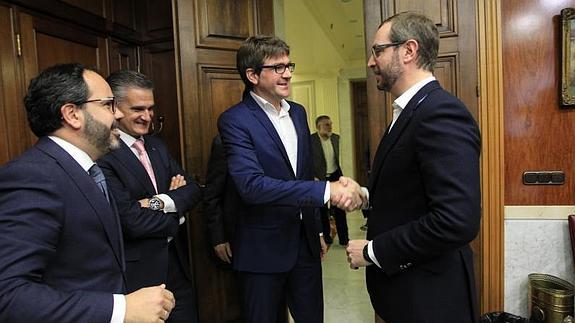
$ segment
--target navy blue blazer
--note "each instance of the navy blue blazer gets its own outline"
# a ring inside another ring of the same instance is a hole
[[[429,318],[431,322],[469,322],[461,318],[479,317],[476,307],[472,252],[468,244],[476,237],[480,226],[480,189],[479,170],[480,136],[477,124],[463,103],[440,87],[439,82],[433,81],[424,86],[409,102],[388,134],[384,136],[377,149],[369,182],[370,204],[373,208],[368,219],[367,239],[373,241],[375,255],[384,271],[374,265],[367,268],[367,286],[376,312],[385,320],[392,322],[421,322],[421,317]]]
[[[230,175],[234,182],[242,201],[242,211],[237,220],[233,246],[233,268],[242,271],[268,273],[289,271],[295,265],[299,248],[301,228],[300,211],[303,216],[303,224],[309,247],[313,255],[319,257],[320,250],[319,235],[321,228],[318,210],[323,204],[325,182],[313,181],[313,171],[310,135],[305,109],[299,104],[290,101],[289,113],[295,127],[298,139],[297,174],[293,172],[287,153],[276,130],[266,114],[250,95],[246,95],[243,101],[225,111],[218,120],[218,127],[226,153]]]
[[[0,322],[109,322],[113,308],[113,293],[121,294],[125,293],[125,281],[123,275],[123,258],[121,234],[117,214],[88,173],[66,152],[49,138],[41,138],[34,147],[26,151],[23,155],[0,168]]]
[[[172,236],[176,245],[179,259],[185,272],[189,276],[189,263],[187,253],[187,234],[185,225],[179,225],[179,217],[199,203],[201,196],[200,188],[194,180],[186,174],[180,165],[170,155],[164,143],[160,138],[153,136],[144,136],[145,147],[151,162],[159,192],[170,196],[178,209],[178,214],[166,214],[162,211],[154,211],[148,208],[141,208],[138,200],[156,195],[155,189],[145,169],[139,160],[127,145],[121,140],[121,147],[102,157],[98,162],[104,173],[111,193],[114,197],[118,206],[124,238],[126,258],[126,273],[128,284],[128,291],[133,291],[143,287],[156,285],[167,282],[168,269],[168,246],[167,237]],[[178,174],[184,175],[188,184],[175,190],[169,191],[171,178]]]

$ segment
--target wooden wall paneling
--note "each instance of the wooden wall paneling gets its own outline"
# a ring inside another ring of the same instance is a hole
[[[441,85],[445,89],[451,93],[458,93],[457,84],[458,84],[457,79],[458,74],[456,65],[458,61],[458,53],[453,53],[451,54],[444,54],[438,58],[436,65],[434,69],[434,75]]]
[[[397,13],[407,11],[423,12],[431,19],[435,22],[441,37],[446,37],[456,35],[457,31],[457,1],[453,0],[395,0],[393,1],[394,7],[394,12]]]
[[[144,7],[143,5],[144,12],[142,16],[144,17],[143,26],[143,36],[145,41],[156,40],[160,40],[164,41],[168,39],[173,40],[173,22],[172,5],[170,1],[160,0],[146,0]]]
[[[69,4],[63,1],[53,0],[4,0],[7,2],[13,3],[20,6],[29,13],[37,17],[44,15],[56,18],[63,22],[65,21],[74,23],[91,29],[95,31],[105,32],[107,29],[107,21],[104,13],[94,13],[100,11],[99,7],[105,8],[109,8],[108,0],[100,0],[96,1],[86,0],[68,0]],[[75,6],[79,5],[83,7]]]
[[[59,0],[61,1],[96,15],[105,18],[106,16],[106,3],[105,5],[106,0],[96,0],[98,1],[90,0]],[[116,2],[120,0],[114,0]]]
[[[559,104],[560,54],[560,9],[567,7],[575,7],[575,1],[569,0],[545,3],[534,1],[523,1],[512,0],[501,2],[504,88],[505,118],[505,184],[505,205],[575,205],[575,181],[572,180],[575,173],[575,164],[570,157],[575,155],[575,147],[570,140],[562,140],[572,136],[575,119],[575,110],[561,109]],[[524,185],[522,181],[522,173],[529,170],[560,170],[565,172],[566,180],[564,185]]]
[[[15,14],[13,10],[6,6],[0,4],[0,165],[17,156],[29,147],[32,135],[28,129],[25,110],[22,100],[24,92],[20,75],[18,58],[15,24]]]
[[[481,244],[481,270],[476,274],[481,276],[481,291],[480,295],[481,313],[500,311],[504,310],[504,265],[503,261],[504,245],[504,199],[505,184],[504,175],[504,146],[503,89],[501,39],[501,0],[479,0],[477,6],[478,35],[479,89],[479,103],[480,129],[482,136],[482,148],[481,157],[482,177],[481,181],[483,214],[479,239]]]
[[[132,44],[130,44],[114,38],[108,39],[109,47],[109,53],[110,73],[116,71],[124,69],[138,70],[140,65],[138,52],[139,50],[139,46]]]
[[[234,1],[218,0],[195,0],[196,9],[195,13],[196,25],[196,41],[198,47],[229,49],[238,49],[244,39],[256,33],[256,23],[255,16],[256,0],[238,0]]]
[[[125,33],[131,33],[136,34],[138,30],[137,18],[136,17],[139,12],[138,12],[137,8],[140,7],[136,4],[136,0],[112,0],[113,6],[112,18],[114,25],[115,31],[122,31]]]
[[[199,92],[200,102],[200,115],[198,116],[202,122],[202,143],[210,143],[207,145],[202,145],[202,163],[201,174],[205,174],[207,170],[206,166],[211,149],[211,141],[218,132],[217,127],[217,120],[221,114],[228,108],[242,100],[244,85],[234,65],[221,66],[204,64],[200,64],[198,69],[200,84]]]

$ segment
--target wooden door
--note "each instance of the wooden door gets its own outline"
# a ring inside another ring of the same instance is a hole
[[[236,70],[235,52],[247,37],[257,34],[273,34],[273,0],[241,0],[229,1],[197,0],[174,0],[174,11],[176,32],[176,48],[178,79],[178,101],[180,108],[182,130],[184,162],[186,169],[202,182],[204,181],[211,142],[217,131],[217,119],[222,112],[232,105],[240,101],[244,86]],[[211,255],[213,251],[206,234],[207,226],[199,209],[188,224],[192,240],[191,251],[198,303],[200,322],[242,322],[237,284],[231,271],[222,270],[215,265]]]
[[[19,62],[22,57],[21,37],[15,27],[17,18],[17,14],[14,10],[7,6],[0,4],[0,166],[14,157],[20,154],[29,146],[33,136],[27,125],[26,115],[22,99],[25,88],[25,84],[20,75]]]
[[[367,95],[366,80],[351,81],[351,93],[352,111],[354,134],[354,153],[355,159],[356,181],[363,186],[367,186],[368,182],[369,171],[371,170],[370,141],[368,130],[369,128],[369,121],[367,101]]]
[[[477,47],[476,14],[475,2],[471,0],[416,0],[402,1],[380,0],[365,0],[364,4],[366,39],[366,56],[371,55],[370,50],[374,34],[383,20],[397,13],[405,11],[414,11],[422,13],[428,16],[435,22],[440,34],[440,44],[439,53],[434,75],[445,89],[460,98],[466,105],[476,120],[479,120],[478,101]],[[373,155],[387,126],[391,121],[392,116],[391,109],[392,97],[378,90],[373,73],[368,71],[367,87],[371,153]],[[482,231],[471,245],[475,253],[475,260],[476,284],[479,294],[490,292],[481,289],[482,247],[481,243],[484,233]]]

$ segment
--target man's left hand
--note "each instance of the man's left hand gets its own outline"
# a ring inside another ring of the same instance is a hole
[[[185,177],[179,174],[177,175],[172,177],[170,185],[169,190],[174,190],[186,185],[187,183]]]
[[[320,243],[321,247],[320,258],[322,262],[325,258],[327,254],[329,247],[326,243],[324,237],[322,236],[320,236]]]
[[[350,268],[354,269],[358,269],[360,267],[364,267],[373,264],[364,259],[363,254],[363,248],[370,242],[367,240],[350,240],[346,249],[347,259],[350,264]]]

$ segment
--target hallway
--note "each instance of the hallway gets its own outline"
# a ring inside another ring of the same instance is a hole
[[[323,263],[323,274],[325,314],[325,323],[370,323],[374,322],[374,313],[370,303],[365,284],[365,269],[355,270],[350,269],[346,257],[345,248],[339,245],[337,237],[335,237],[333,245],[329,250],[326,258]],[[360,211],[357,211],[347,214],[347,219],[350,239],[365,239],[365,231],[361,231],[360,226],[366,223]]]

